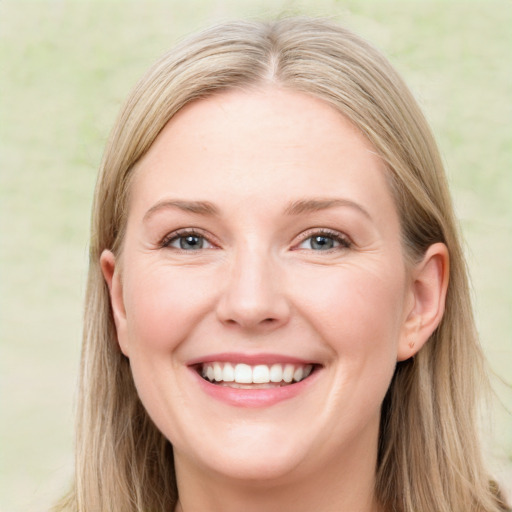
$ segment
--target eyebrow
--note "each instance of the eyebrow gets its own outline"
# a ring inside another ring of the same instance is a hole
[[[219,210],[211,203],[207,201],[195,201],[173,200],[162,200],[151,207],[144,215],[143,220],[145,221],[150,217],[157,212],[165,209],[174,208],[187,212],[207,216],[215,216],[219,214]]]
[[[348,199],[336,198],[329,198],[325,199],[321,198],[314,198],[312,199],[305,199],[294,201],[285,209],[285,214],[290,215],[296,215],[338,207],[350,207],[355,209],[362,213],[366,217],[371,220],[372,218],[368,211],[359,204]]]
[[[297,215],[339,207],[350,207],[355,209],[371,220],[371,217],[367,210],[357,203],[347,199],[337,198],[313,198],[311,199],[304,199],[293,201],[284,210],[285,215]],[[158,202],[149,209],[144,215],[143,220],[145,221],[150,217],[157,212],[165,209],[174,208],[187,212],[205,216],[218,216],[220,213],[218,208],[210,202],[206,201],[188,201],[173,199],[167,199]]]

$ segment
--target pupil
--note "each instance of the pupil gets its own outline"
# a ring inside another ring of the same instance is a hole
[[[202,238],[198,236],[190,235],[189,236],[183,237],[180,240],[180,248],[183,249],[198,249],[202,248],[203,245]]]
[[[312,240],[311,245],[313,249],[317,249],[322,250],[331,249],[333,246],[333,241],[331,238],[323,236],[315,236]]]

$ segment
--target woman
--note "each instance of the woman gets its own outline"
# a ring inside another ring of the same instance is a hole
[[[499,492],[484,470],[476,430],[476,391],[484,381],[482,357],[475,332],[464,263],[441,161],[425,120],[402,80],[378,52],[348,31],[322,20],[286,19],[272,23],[232,23],[211,29],[190,39],[156,63],[135,88],[120,115],[105,154],[95,196],[78,421],[75,485],[62,510],[135,511],[257,510],[380,511],[505,511]]]

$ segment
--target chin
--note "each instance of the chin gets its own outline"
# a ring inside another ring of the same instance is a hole
[[[278,485],[289,476],[293,475],[297,470],[300,465],[294,457],[281,457],[249,456],[239,457],[229,457],[222,461],[217,461],[214,465],[210,465],[210,470],[225,478],[254,485],[260,484],[265,485],[271,482],[273,486]]]
[[[298,439],[291,439],[288,432],[276,431],[275,426],[265,428],[260,426],[259,428],[225,430],[224,435],[214,436],[215,441],[207,444],[207,439],[203,438],[194,451],[196,455],[194,463],[209,473],[213,472],[222,477],[256,484],[271,481],[275,484],[301,467],[303,462],[306,458],[307,446]],[[177,465],[181,460],[179,448],[175,455]],[[185,449],[184,453],[191,452]]]

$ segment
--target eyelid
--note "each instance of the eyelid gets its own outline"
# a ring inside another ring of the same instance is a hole
[[[328,228],[311,228],[302,233],[301,233],[299,241],[292,247],[292,250],[301,250],[300,245],[304,242],[310,238],[314,236],[323,236],[331,238],[340,243],[340,247],[337,247],[323,252],[327,252],[332,251],[339,249],[346,249],[352,247],[353,243],[351,239],[345,234],[339,231]],[[310,250],[308,249],[302,249],[305,250]]]
[[[352,240],[345,234],[339,231],[328,228],[310,228],[299,235],[299,240],[293,245],[292,250],[301,250],[300,245],[313,236],[323,236],[331,238],[338,242],[340,246],[336,248],[330,249],[330,251],[349,248],[353,245]],[[177,251],[181,250],[177,248],[171,247],[170,243],[181,237],[192,236],[197,236],[203,238],[210,247],[202,248],[203,249],[219,248],[219,244],[212,240],[212,235],[199,228],[191,227],[178,229],[166,234],[157,245],[161,248],[171,248]],[[182,251],[185,252],[195,252],[193,251]],[[324,252],[330,252],[328,250]]]
[[[195,236],[203,238],[210,247],[201,248],[203,249],[201,250],[215,248],[219,246],[212,241],[212,236],[208,233],[199,228],[191,228],[181,228],[171,232],[165,235],[158,244],[160,248],[168,248],[183,252],[195,252],[193,251],[186,251],[176,248],[170,246],[171,242],[181,237],[191,236]]]

